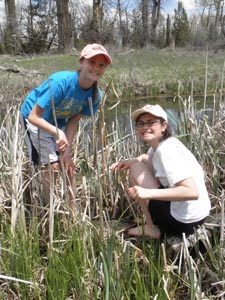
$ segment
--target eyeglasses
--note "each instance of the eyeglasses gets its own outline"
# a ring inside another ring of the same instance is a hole
[[[150,128],[156,124],[162,122],[159,120],[149,120],[145,122],[141,121],[138,121],[135,125],[135,127],[139,129],[144,128],[145,124],[148,128]]]

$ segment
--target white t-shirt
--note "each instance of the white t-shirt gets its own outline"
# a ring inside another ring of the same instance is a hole
[[[156,149],[150,148],[148,152],[152,157],[152,159],[155,177],[159,179],[160,183],[165,187],[171,188],[175,186],[175,184],[192,176],[198,188],[199,196],[198,200],[176,201],[171,201],[171,205],[170,207],[172,216],[179,221],[185,223],[190,223],[199,221],[208,215],[210,210],[211,206],[207,190],[205,184],[203,169],[194,156],[179,140],[174,137],[170,137],[160,143]]]

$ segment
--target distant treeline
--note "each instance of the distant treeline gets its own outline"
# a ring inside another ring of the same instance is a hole
[[[153,47],[162,48],[189,47],[193,48],[206,47],[216,50],[225,47],[225,27],[224,0],[195,0],[197,8],[194,13],[189,15],[185,9],[182,1],[178,1],[177,8],[170,14],[165,13],[166,4],[169,5],[172,0],[142,0],[138,1],[120,0],[95,0],[91,1],[67,0],[54,0],[50,1],[42,0],[25,1],[5,0],[5,19],[0,25],[0,54],[13,54],[36,53],[44,52],[55,49],[62,53],[70,53],[72,49],[80,49],[85,44],[91,42],[97,42],[120,48],[149,48]]]

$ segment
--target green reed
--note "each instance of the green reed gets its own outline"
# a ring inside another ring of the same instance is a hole
[[[162,260],[162,252],[157,241],[148,242],[144,239],[136,245],[122,234],[116,233],[120,230],[111,227],[111,216],[116,217],[123,221],[124,211],[129,210],[129,219],[132,215],[132,205],[126,193],[126,176],[118,177],[111,173],[109,165],[119,158],[135,156],[140,150],[132,133],[124,137],[119,135],[112,121],[108,129],[107,136],[102,130],[99,135],[104,134],[104,147],[95,147],[100,144],[98,138],[103,142],[103,137],[97,137],[94,147],[92,137],[87,135],[87,124],[85,120],[81,125],[79,136],[81,143],[77,150],[77,158],[79,171],[78,178],[80,185],[77,196],[81,203],[81,215],[76,221],[69,220],[67,214],[63,214],[64,202],[58,199],[60,192],[54,196],[60,208],[54,207],[55,218],[53,226],[53,238],[50,249],[48,245],[48,235],[43,234],[43,217],[32,211],[38,209],[39,213],[42,207],[26,206],[27,200],[25,190],[33,179],[38,180],[38,177],[31,177],[22,190],[22,198],[25,208],[25,229],[21,218],[11,219],[14,209],[18,210],[18,206],[10,206],[10,198],[17,189],[9,183],[12,173],[11,154],[2,145],[1,159],[4,163],[4,167],[1,171],[1,185],[4,195],[8,195],[8,203],[2,203],[2,226],[1,230],[4,237],[1,241],[2,252],[1,269],[4,273],[17,279],[22,279],[33,282],[31,284],[8,282],[4,286],[3,295],[15,294],[19,298],[22,294],[23,299],[152,299],[164,299],[176,294],[180,287],[185,283],[187,292],[193,300],[201,292],[202,288],[200,284],[201,275],[198,269],[203,263],[206,269],[210,269],[212,274],[216,274],[218,281],[223,278],[223,273],[221,252],[212,247],[208,254],[209,259],[194,267],[190,255],[186,267],[190,276],[185,276],[180,272],[178,283],[176,276],[176,268],[172,268],[169,262],[167,262],[167,269],[170,265],[171,270],[165,269]],[[4,134],[3,137],[8,145],[14,144],[12,134]],[[191,139],[194,144],[196,139],[200,143],[198,130],[193,130]],[[16,120],[11,119],[1,125],[4,129],[7,122],[13,122],[6,126],[8,133]],[[103,196],[102,208],[98,205],[99,197],[98,185],[101,185],[101,192]],[[94,168],[94,157],[92,147],[95,149],[98,163],[97,172]],[[202,142],[205,148],[209,143],[202,130],[201,139],[206,139],[207,143]],[[211,153],[211,149],[202,158],[203,162]],[[16,225],[10,230],[12,219]],[[98,222],[100,212],[102,216],[102,222]],[[81,151],[83,142],[85,151]],[[10,168],[5,167],[8,161]],[[109,132],[110,127],[114,130]],[[19,152],[23,151],[18,147]],[[116,118],[114,122],[118,124]],[[26,159],[24,154],[24,164]]]
[[[106,90],[104,100],[96,117],[92,117],[92,123],[88,118],[81,121],[73,148],[77,169],[77,200],[80,211],[77,219],[71,219],[68,211],[63,181],[59,179],[56,190],[52,191],[53,207],[43,207],[40,183],[40,171],[32,168],[28,164],[27,154],[24,142],[24,135],[20,129],[18,117],[19,105],[8,107],[0,125],[0,203],[1,233],[0,248],[1,252],[0,265],[1,274],[9,277],[0,281],[1,289],[0,294],[1,298],[26,299],[97,299],[111,300],[150,299],[202,299],[204,293],[210,299],[214,293],[218,297],[224,289],[224,244],[221,232],[224,232],[224,228],[215,227],[205,246],[207,253],[195,244],[197,255],[193,256],[185,238],[181,249],[175,257],[169,253],[166,240],[161,246],[158,241],[150,241],[144,238],[134,239],[127,236],[123,229],[134,220],[143,217],[126,192],[128,183],[126,174],[113,174],[109,168],[112,163],[122,158],[132,158],[146,149],[137,139],[129,116],[133,108],[131,104],[123,115],[123,103],[114,83],[110,82]],[[221,100],[221,94],[215,94],[213,115],[210,119],[204,110],[200,119],[196,108],[197,104],[193,95],[186,98],[180,95],[174,100],[179,102],[181,118],[177,125],[178,131],[177,135],[194,153],[205,169],[206,179],[214,213],[223,215],[222,206],[222,192],[224,188],[224,125],[224,104]],[[115,105],[107,102],[110,95],[117,99]],[[123,118],[127,120],[125,127],[121,127]],[[53,217],[48,217],[50,211]]]

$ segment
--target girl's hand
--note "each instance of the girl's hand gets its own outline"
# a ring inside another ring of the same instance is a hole
[[[135,161],[133,160],[122,160],[118,162],[113,164],[111,167],[112,172],[113,171],[117,171],[119,172],[128,170],[130,167]]]
[[[58,148],[58,149],[61,153],[65,153],[63,152],[69,147],[69,143],[65,134],[62,130],[58,129],[58,139],[56,140],[56,144]]]
[[[66,152],[63,156],[62,154],[62,161],[59,157],[60,161],[60,164],[61,166],[63,162],[63,165],[68,174],[72,176],[75,175],[76,168],[74,162],[73,163],[72,158],[70,154],[66,154]]]
[[[129,188],[128,187],[127,191],[130,197],[135,200],[137,201],[140,200],[146,200],[151,198],[150,195],[150,189],[148,189],[138,186],[133,186]]]

